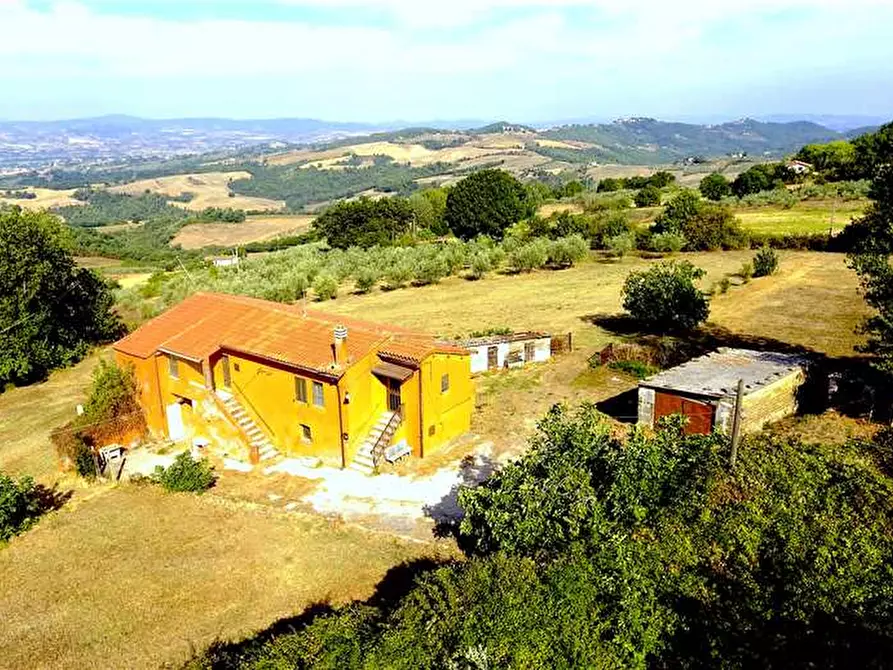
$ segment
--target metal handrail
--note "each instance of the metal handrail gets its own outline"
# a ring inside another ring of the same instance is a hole
[[[384,453],[387,444],[383,443],[385,436],[390,432],[392,428],[396,429],[402,422],[404,406],[402,403],[398,410],[394,412],[388,423],[382,431],[372,449],[372,455],[373,465],[377,467]]]

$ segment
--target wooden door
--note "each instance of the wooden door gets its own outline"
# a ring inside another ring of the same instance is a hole
[[[224,388],[229,389],[231,386],[231,379],[230,360],[228,355],[223,355],[221,360],[222,370],[223,384]]]
[[[714,414],[714,408],[711,404],[668,393],[657,392],[655,398],[654,419],[656,423],[660,418],[674,414],[680,414],[686,417],[687,422],[683,431],[687,434],[708,434],[713,430]]]
[[[490,346],[487,350],[487,365],[488,369],[494,369],[498,367],[498,346]]]

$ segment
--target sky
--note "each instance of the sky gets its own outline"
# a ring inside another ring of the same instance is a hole
[[[60,119],[109,114],[127,114],[157,118],[212,116],[239,118],[299,117],[370,122],[469,119],[503,119],[521,122],[649,116],[665,119],[726,119],[773,114],[859,114],[893,117],[893,0],[70,0],[0,0],[0,119]]]

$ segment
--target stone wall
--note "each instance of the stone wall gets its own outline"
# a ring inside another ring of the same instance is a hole
[[[765,387],[745,396],[742,411],[742,432],[753,432],[761,430],[766,424],[776,421],[796,413],[798,408],[798,392],[805,380],[805,373],[801,370],[797,370]]]

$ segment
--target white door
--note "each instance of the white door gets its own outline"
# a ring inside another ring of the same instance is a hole
[[[178,402],[167,406],[166,411],[168,431],[169,439],[173,441],[180,441],[186,438],[182,412],[182,405]]]

